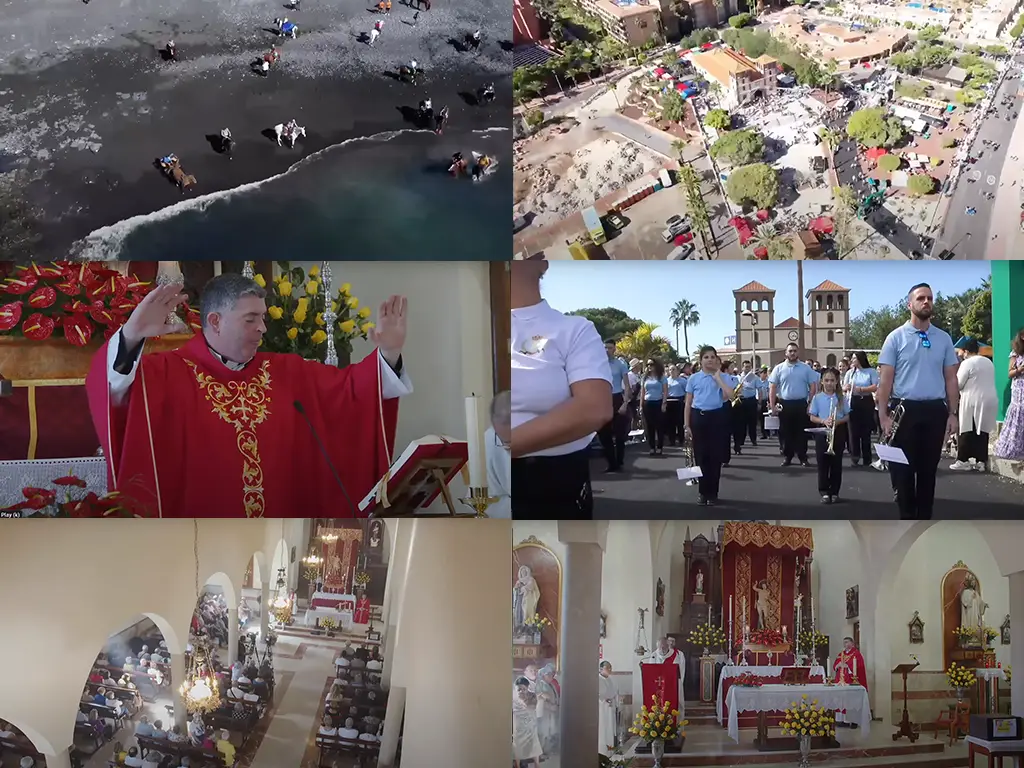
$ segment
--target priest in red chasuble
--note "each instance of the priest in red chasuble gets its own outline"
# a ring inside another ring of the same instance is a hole
[[[867,676],[866,667],[863,656],[854,644],[853,637],[843,637],[843,649],[833,663],[833,677],[837,684],[860,685],[867,689]],[[837,710],[836,715],[837,723],[842,723],[846,721],[846,710]],[[855,727],[852,723],[850,727]]]
[[[353,624],[369,624],[371,605],[370,601],[365,592],[361,592],[356,601],[353,616]]]
[[[401,354],[406,335],[406,299],[394,296],[382,304],[372,338],[378,348],[360,362],[341,369],[302,359],[299,355],[259,352],[265,330],[266,292],[255,280],[227,273],[208,282],[201,297],[202,331],[179,350],[142,355],[145,339],[182,330],[167,318],[185,299],[181,285],[160,285],[139,304],[123,327],[96,353],[86,383],[91,413],[107,462],[110,487],[124,495],[140,515],[168,517],[352,517],[357,512],[352,504],[366,495],[389,467],[393,449],[399,397],[411,393],[412,386],[403,369]]]

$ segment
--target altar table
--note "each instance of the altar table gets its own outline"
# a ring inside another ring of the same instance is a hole
[[[969,736],[965,740],[968,745],[969,755],[968,768],[975,768],[975,755],[981,755],[987,757],[987,768],[993,768],[994,761],[1001,768],[1003,757],[1010,757],[1013,761],[1015,768],[1020,768],[1024,757],[1024,740],[988,741]]]
[[[731,685],[726,685],[726,680],[748,673],[760,678],[774,678],[781,681],[782,670],[788,667],[778,666],[751,666],[729,665],[723,667],[720,673],[716,701],[717,722],[722,723],[724,718],[723,703]],[[811,678],[819,677],[824,683],[825,671],[823,667],[816,665],[809,668],[809,674]]]
[[[752,712],[763,713],[786,710],[795,701],[799,703],[803,694],[808,695],[808,702],[815,700],[826,710],[846,710],[847,721],[856,723],[865,736],[869,733],[871,720],[870,706],[866,689],[861,686],[827,686],[823,684],[795,685],[767,684],[757,688],[734,685],[730,687],[726,700],[728,711],[728,734],[734,741],[739,742],[738,712]]]
[[[30,487],[57,490],[60,501],[66,499],[69,491],[72,499],[82,499],[91,491],[101,498],[108,493],[106,462],[103,457],[84,457],[69,459],[50,459],[7,461],[0,461],[0,508],[5,508],[25,501],[22,489]],[[85,488],[68,488],[53,485],[53,480],[71,474],[87,483]]]
[[[304,620],[304,624],[308,626],[315,625],[319,619],[330,618],[337,622],[340,628],[346,631],[351,630],[353,625],[353,612],[349,610],[337,610],[329,608],[309,608],[305,613]]]
[[[356,599],[354,595],[316,591],[312,596],[310,603],[310,608],[329,608],[337,610],[354,610]]]

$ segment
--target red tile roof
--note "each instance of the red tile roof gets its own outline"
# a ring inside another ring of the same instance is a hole
[[[799,323],[795,317],[790,317],[785,320],[775,325],[776,328],[795,328],[799,327]],[[805,323],[803,325],[804,329],[808,329],[812,327]]]
[[[756,281],[752,281],[742,287],[733,291],[735,293],[770,293],[774,295],[775,291]]]
[[[818,291],[845,292],[850,290],[829,280],[827,280],[813,288],[809,289],[808,293]]]

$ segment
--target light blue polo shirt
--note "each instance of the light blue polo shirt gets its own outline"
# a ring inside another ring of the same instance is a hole
[[[643,385],[645,392],[645,400],[652,402],[662,400],[663,386],[665,382],[665,378],[656,378],[648,377],[643,380]]]
[[[668,377],[668,398],[683,398],[686,393],[687,377],[683,376],[678,378]]]
[[[832,404],[837,401],[837,394],[829,395],[823,392],[819,392],[812,399],[809,408],[808,413],[820,419],[827,419],[831,412]],[[841,403],[837,403],[836,416],[837,420],[843,418],[849,414],[850,407],[848,398],[843,398]]]
[[[820,374],[801,360],[791,364],[786,361],[775,366],[768,379],[769,383],[776,385],[777,399],[782,400],[789,400],[808,399],[812,385],[817,385],[820,381]]]
[[[699,410],[715,410],[723,407],[723,398],[722,391],[712,375],[700,371],[691,375],[687,382],[686,392],[693,395],[691,408]],[[724,381],[728,381],[727,374],[722,374]]]
[[[931,325],[925,333],[931,346],[926,347],[917,329],[908,321],[887,336],[878,357],[879,364],[894,367],[894,380],[892,396],[896,399],[919,400],[944,400],[946,396],[944,370],[948,366],[956,365],[958,361],[953,343],[949,335],[941,329]]]
[[[866,387],[879,384],[878,372],[872,368],[867,369],[858,369],[849,371],[845,382],[854,387]],[[869,394],[857,396],[872,396]]]
[[[748,374],[741,374],[739,378],[743,381],[742,397],[745,399],[750,398],[755,398],[757,395],[757,383],[759,380],[752,371]]]
[[[758,376],[756,387],[757,391],[759,395],[762,399],[767,399],[768,395],[769,387],[769,381],[766,379],[762,380]]]
[[[629,368],[626,362],[618,358],[611,358],[609,363],[612,387],[612,394],[623,394],[623,387],[622,383],[624,378],[628,372]]]

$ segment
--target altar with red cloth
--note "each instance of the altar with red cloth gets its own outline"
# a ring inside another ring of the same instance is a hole
[[[348,594],[341,594],[325,592],[315,592],[312,597],[310,603],[310,608],[326,608],[334,610],[346,610],[353,611],[355,607],[356,596]]]

